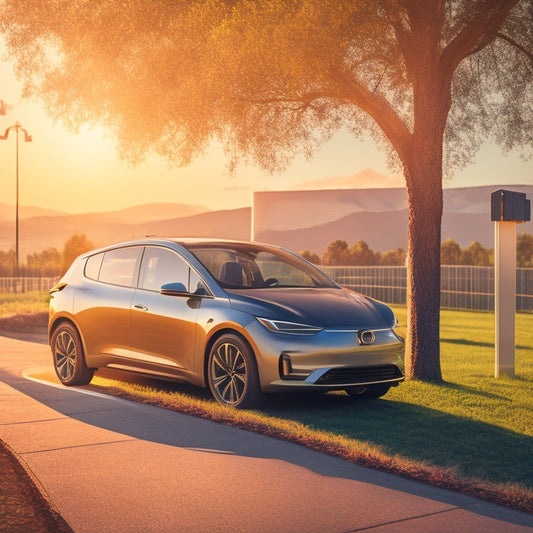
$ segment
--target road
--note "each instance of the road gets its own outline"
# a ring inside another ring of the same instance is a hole
[[[449,532],[490,533],[533,531],[533,517],[470,497],[361,467],[294,444],[167,410],[76,389],[69,389],[27,379],[39,368],[51,366],[49,346],[0,336],[0,438],[10,446],[31,471],[43,491],[76,533],[149,532],[336,532],[369,531],[383,533]]]

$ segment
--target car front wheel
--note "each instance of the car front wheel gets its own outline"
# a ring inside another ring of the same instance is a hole
[[[232,334],[225,334],[218,339],[211,348],[208,361],[208,378],[210,389],[217,402],[224,406],[239,408],[255,408],[261,405],[263,397],[260,388],[256,361],[252,351],[248,344],[239,337]]]
[[[86,364],[82,344],[79,335],[74,327],[69,324],[62,324],[54,331],[51,341],[51,346],[53,357],[54,369],[61,383],[68,386],[85,385],[89,383],[93,377],[94,369],[88,368]]]

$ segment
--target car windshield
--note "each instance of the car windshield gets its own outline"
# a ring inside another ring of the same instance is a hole
[[[223,288],[238,289],[285,287],[333,287],[337,286],[329,277],[310,264],[294,255],[279,249],[250,244],[203,245],[195,244],[186,246],[209,271]]]

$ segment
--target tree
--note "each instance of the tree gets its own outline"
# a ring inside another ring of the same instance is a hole
[[[464,249],[462,255],[461,260],[461,264],[468,265],[485,266],[489,266],[494,263],[493,250],[485,248],[477,241],[473,241],[468,247]]]
[[[523,233],[517,236],[517,267],[533,267],[533,235],[525,233]]]
[[[299,252],[299,255],[308,261],[318,266],[321,262],[320,257],[315,253],[308,250],[304,250]]]
[[[14,249],[10,249],[8,252],[0,251],[0,276],[5,277],[12,277],[15,275],[16,265],[16,255]]]
[[[380,264],[384,266],[404,266],[406,261],[406,251],[402,248],[396,248],[395,250],[391,250],[381,254]]]
[[[94,248],[94,246],[87,238],[85,234],[74,234],[71,238],[66,241],[63,249],[61,273],[62,276],[68,269],[76,257]]]
[[[350,254],[347,242],[343,240],[335,240],[330,243],[327,248],[322,258],[322,265],[339,266],[346,266],[351,264]]]
[[[447,238],[441,245],[441,263],[445,265],[460,265],[462,256],[462,250],[459,244],[452,238]]]
[[[153,150],[183,165],[217,139],[228,152],[231,167],[238,162],[253,162],[272,172],[286,167],[298,152],[309,156],[342,125],[356,136],[369,131],[388,151],[394,164],[404,170],[408,201],[408,323],[406,370],[408,377],[441,380],[439,337],[440,257],[443,170],[468,163],[484,139],[491,138],[506,149],[531,145],[533,131],[531,94],[533,34],[533,11],[529,0],[266,0],[196,0],[176,2],[134,0],[126,5],[116,0],[43,0],[36,2],[5,0],[0,8],[0,29],[25,81],[26,92],[42,94],[52,114],[76,127],[86,121],[99,121],[115,132],[121,152],[134,161]],[[59,51],[51,55],[51,45]]]
[[[25,269],[27,275],[36,275],[46,277],[51,277],[59,275],[62,264],[62,257],[59,251],[56,248],[50,247],[40,252],[36,252],[27,255]]]
[[[365,266],[378,265],[380,262],[380,252],[374,252],[365,241],[361,240],[353,245],[349,252],[350,256],[350,264],[355,265]]]

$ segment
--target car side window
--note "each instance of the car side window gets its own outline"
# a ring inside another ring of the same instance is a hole
[[[136,276],[138,264],[142,247],[138,246],[119,248],[105,252],[98,277],[99,281],[124,286],[130,286],[134,287],[136,284]]]
[[[158,291],[162,285],[169,283],[183,283],[187,290],[189,290],[189,274],[190,268],[188,264],[175,253],[167,249],[160,247],[146,247],[143,255],[139,283],[139,288]]]
[[[100,253],[89,257],[86,262],[85,269],[85,276],[89,278],[94,280],[98,280],[100,270],[104,254],[105,253]]]
[[[189,292],[199,295],[209,295],[210,293],[205,283],[199,275],[191,268],[189,272]]]

